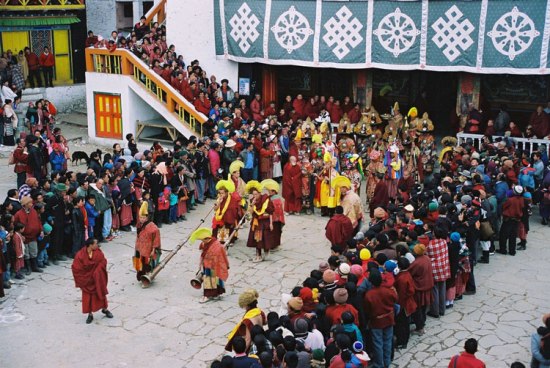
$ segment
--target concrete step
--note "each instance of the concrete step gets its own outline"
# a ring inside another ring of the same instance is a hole
[[[84,104],[84,106],[78,107],[72,109],[72,113],[78,114],[82,115],[87,116],[87,108]]]
[[[60,114],[58,115],[56,120],[60,123],[64,124],[77,126],[82,127],[86,127],[88,126],[87,115],[75,112],[71,112],[71,113],[64,114]]]

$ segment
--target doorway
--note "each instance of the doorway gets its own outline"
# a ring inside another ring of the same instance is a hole
[[[275,68],[275,72],[277,77],[278,95],[278,101],[282,103],[286,95],[296,96],[298,94],[302,94],[306,98],[316,95],[333,96],[337,99],[343,100],[343,97],[352,95],[352,71],[344,69],[320,68],[312,68],[293,66],[280,66]]]
[[[122,126],[121,103],[121,99],[120,95],[111,94],[95,93],[94,96],[96,137],[118,139],[122,139]]]

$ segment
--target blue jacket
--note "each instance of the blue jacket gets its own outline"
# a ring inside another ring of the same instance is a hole
[[[507,183],[503,181],[500,181],[495,184],[495,195],[497,198],[499,204],[502,204],[506,199],[506,194],[509,188]]]
[[[519,175],[518,180],[520,184],[521,185],[525,188],[535,188],[535,184],[534,175],[535,171],[533,170],[526,170],[526,168],[522,168]]]
[[[86,213],[87,211],[88,223],[89,227],[94,227],[95,225],[95,220],[99,215],[99,214],[93,206],[88,202],[86,202],[85,205]]]
[[[63,153],[57,153],[54,151],[52,151],[49,157],[49,160],[51,165],[52,171],[60,171],[63,169],[63,165],[65,161],[65,157]]]

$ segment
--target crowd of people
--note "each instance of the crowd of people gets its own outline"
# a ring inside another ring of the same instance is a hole
[[[83,312],[88,314],[88,324],[94,319],[91,313],[101,309],[107,317],[105,262],[96,242],[109,242],[121,232],[137,231],[134,265],[143,287],[150,286],[142,280],[161,260],[160,231],[164,225],[187,220],[196,208],[210,201],[215,205],[212,226],[191,233],[191,240],[201,240],[201,269],[196,278],[204,291],[200,303],[213,302],[221,298],[230,275],[226,249],[234,243],[242,220],[251,223],[246,245],[255,249],[255,263],[268,259],[270,252],[293,245],[280,243],[287,216],[326,216],[325,236],[331,244],[330,255],[283,299],[283,310],[266,314],[258,308],[259,293],[251,288],[239,296],[239,304],[246,312],[229,337],[226,349],[235,355],[212,363],[212,367],[389,367],[395,350],[408,347],[410,334],[423,335],[429,318],[439,318],[477,289],[475,271],[479,264],[488,264],[494,251],[511,256],[527,248],[530,216],[537,205],[544,225],[550,218],[550,178],[546,148],[531,154],[516,147],[512,134],[484,135],[481,148],[467,141],[459,146],[455,137],[445,137],[438,148],[429,114],[412,106],[405,115],[396,102],[391,110],[380,114],[373,105],[362,108],[349,98],[288,96],[282,104],[265,104],[258,93],[251,102],[241,98],[224,79],[220,85],[194,61],[188,66],[165,42],[164,27],[146,27],[142,19],[127,40],[114,32],[107,44],[91,33],[86,46],[126,47],[137,53],[209,118],[204,137],[179,137],[169,149],[156,142],[148,150],[140,151],[131,133],[124,143],[116,143],[109,152],[92,151],[85,171],[75,172],[67,165],[71,150],[59,127],[31,120],[27,131],[20,135],[10,161],[17,175],[17,187],[9,191],[0,212],[1,224],[3,288],[10,288],[10,278],[19,279],[72,258],[76,283],[83,291]],[[541,367],[550,364],[548,317],[533,339],[533,359]],[[467,340],[464,353],[451,359],[450,367],[485,366],[475,358],[477,341]],[[95,279],[94,289],[82,282],[84,274]],[[474,116],[472,107],[467,122]]]

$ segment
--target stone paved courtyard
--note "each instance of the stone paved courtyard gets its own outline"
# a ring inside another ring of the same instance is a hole
[[[299,284],[320,261],[329,256],[329,246],[324,237],[325,218],[318,216],[289,216],[284,230],[282,250],[270,256],[268,261],[256,264],[249,261],[255,251],[245,247],[243,240],[239,240],[229,253],[231,266],[226,295],[222,301],[198,304],[201,292],[190,287],[189,282],[197,270],[199,257],[198,244],[187,244],[159,275],[150,289],[142,290],[136,280],[131,260],[136,233],[125,233],[122,237],[102,246],[109,262],[109,303],[115,318],[107,319],[97,313],[91,326],[85,324],[85,315],[81,314],[80,291],[74,287],[69,262],[47,268],[43,274],[36,273],[13,286],[0,306],[0,367],[204,367],[222,354],[227,335],[243,313],[237,306],[238,295],[246,288],[254,286],[260,293],[260,308],[267,310],[280,310],[280,294]],[[528,365],[530,358],[530,335],[540,323],[540,316],[550,310],[549,282],[550,228],[538,224],[538,216],[534,216],[527,251],[519,252],[515,257],[495,255],[489,264],[476,267],[478,293],[455,303],[455,308],[439,320],[428,318],[425,336],[412,336],[408,349],[396,353],[393,367],[446,367],[450,358],[461,350],[465,340],[470,337],[478,338],[480,346],[478,356],[486,362],[488,367],[507,367],[516,359]],[[169,250],[185,239],[212,207],[211,201],[189,214],[187,222],[162,227],[162,248]],[[0,172],[0,191],[2,198],[15,181],[11,168]],[[248,227],[241,232],[241,238],[248,236]],[[7,168],[5,157],[0,164]],[[210,214],[204,224],[210,225]]]

